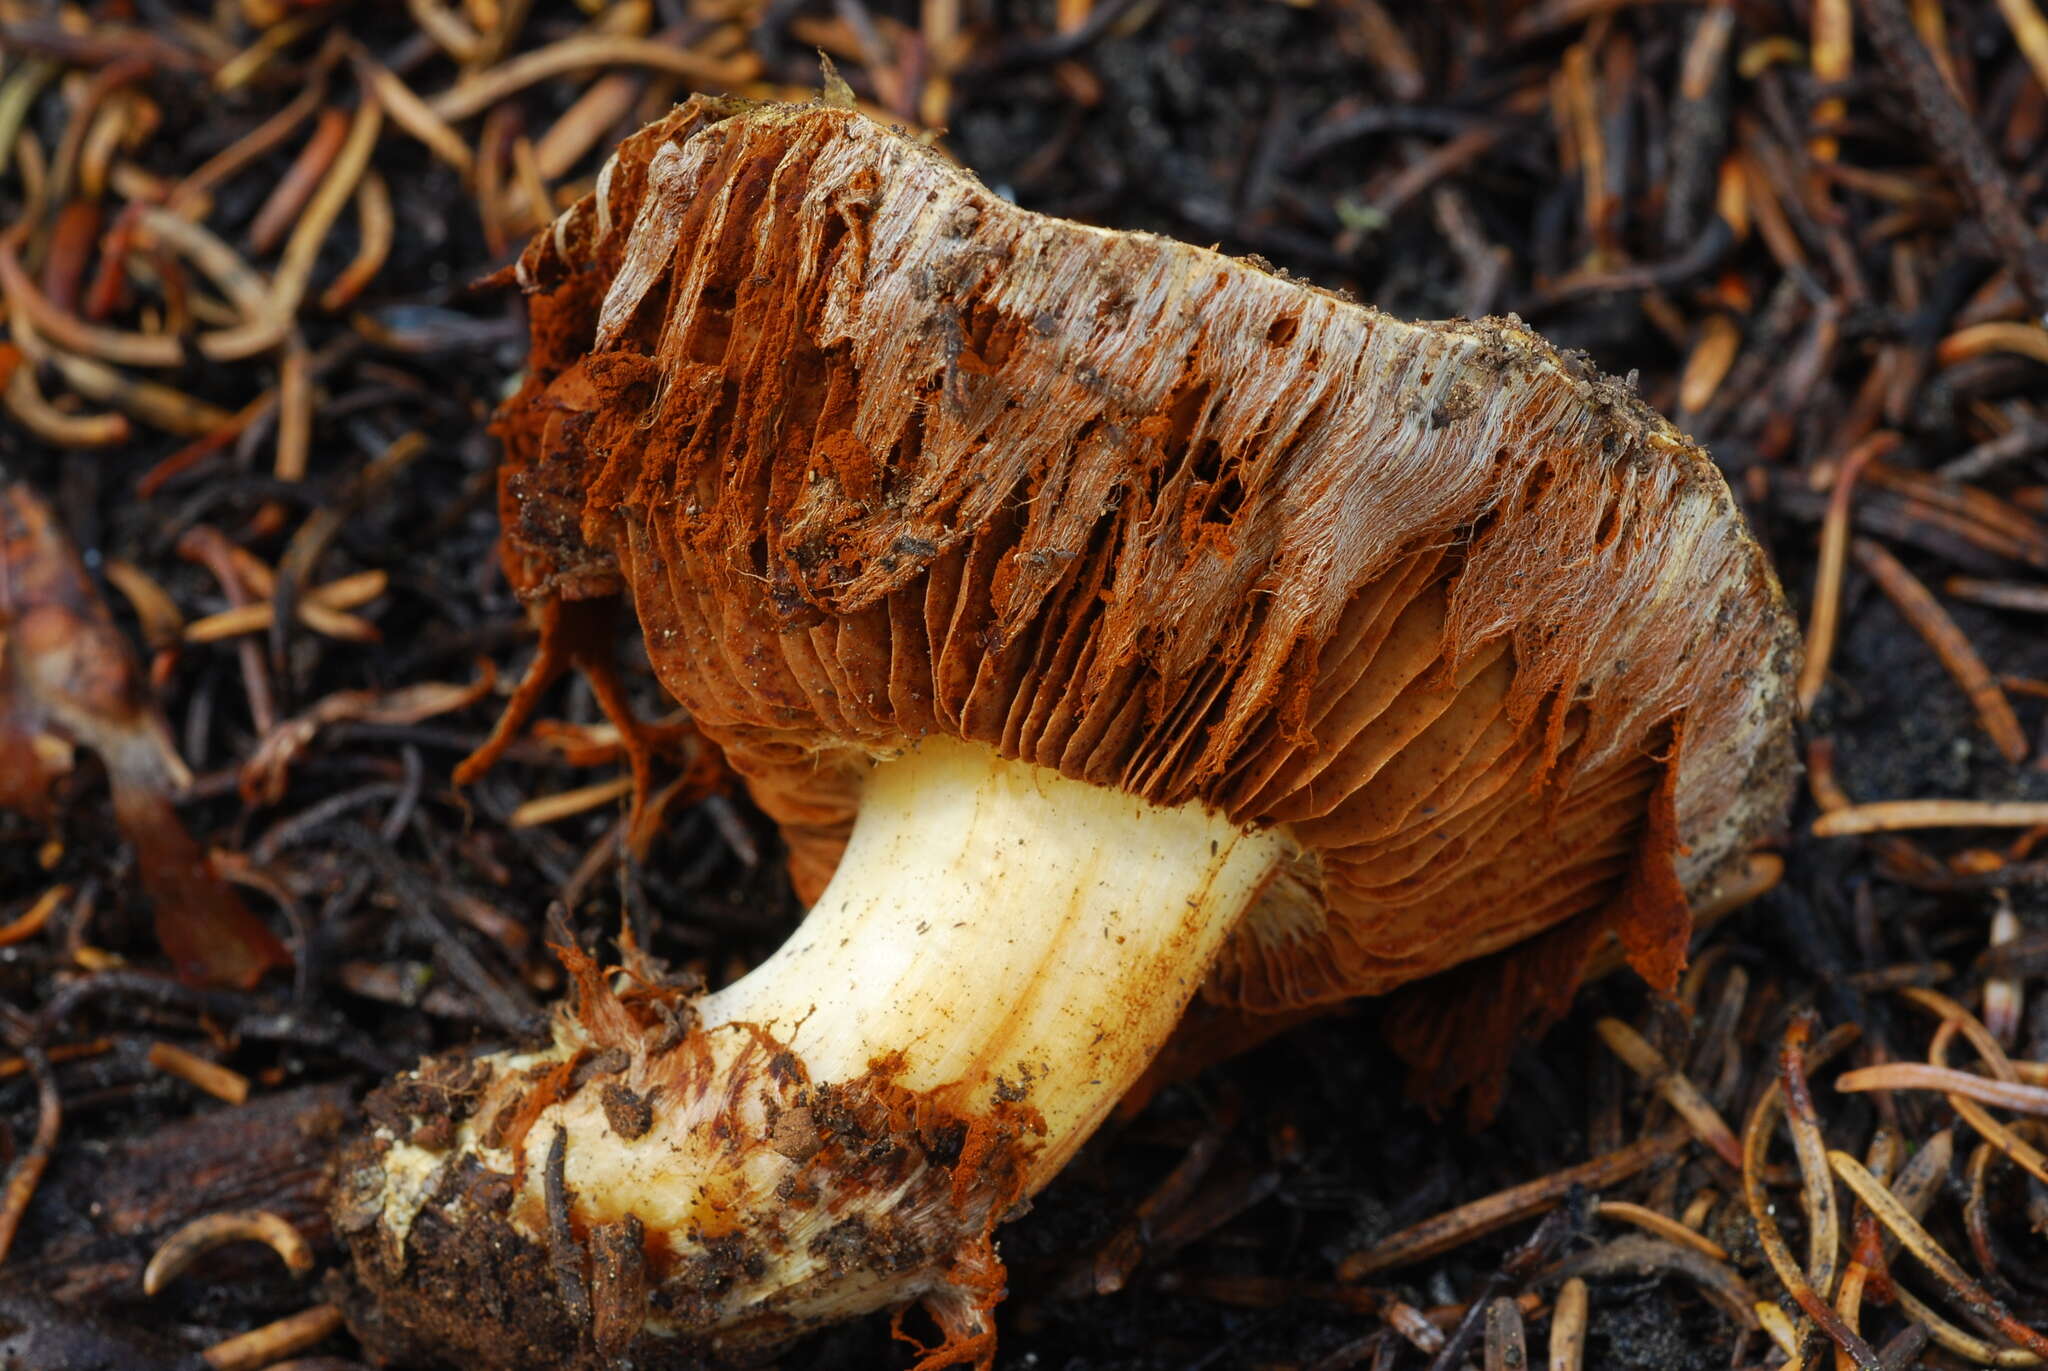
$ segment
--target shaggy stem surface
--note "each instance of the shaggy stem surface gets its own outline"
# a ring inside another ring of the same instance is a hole
[[[851,841],[832,881],[786,946],[737,983],[685,1006],[674,992],[607,985],[586,960],[571,959],[583,990],[544,1051],[431,1062],[390,1089],[406,1115],[450,1106],[452,1129],[426,1119],[384,1129],[374,1170],[351,1169],[340,1223],[376,1230],[374,1250],[358,1244],[358,1270],[449,1325],[442,1294],[491,1262],[520,1264],[508,1279],[550,1286],[606,1355],[676,1340],[720,1353],[778,1342],[807,1326],[922,1297],[954,1345],[976,1345],[1003,1280],[990,1232],[1008,1211],[1051,1178],[1157,1053],[1231,930],[1288,850],[1281,832],[1242,830],[1196,805],[1167,810],[957,741],[933,740],[875,765]],[[432,1343],[498,1364],[482,1329],[437,1330]],[[682,1039],[664,1025],[695,1015]]]

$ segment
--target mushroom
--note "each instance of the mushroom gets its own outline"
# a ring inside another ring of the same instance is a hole
[[[595,662],[609,606],[632,604],[655,672],[781,827],[807,918],[779,951],[734,984],[697,997],[630,957],[622,976],[563,946],[578,991],[538,1047],[431,1060],[372,1097],[373,1128],[343,1158],[334,1211],[354,1251],[356,1327],[377,1351],[490,1368],[747,1361],[826,1321],[921,1301],[946,1339],[920,1365],[988,1362],[1003,1277],[992,1230],[1054,1176],[1161,1047],[1197,990],[1234,1010],[1268,1015],[1390,990],[1461,964],[1464,990],[1400,1030],[1443,1080],[1474,1081],[1525,1023],[1559,1013],[1587,957],[1614,934],[1650,982],[1669,987],[1685,950],[1688,908],[1783,811],[1790,778],[1787,693],[1796,645],[1778,587],[1709,459],[1618,384],[1508,320],[1412,325],[1217,252],[1020,211],[926,148],[846,109],[696,99],[633,136],[516,267],[534,311],[531,370],[500,418],[506,568],[542,622],[542,654],[481,765],[566,664]]]

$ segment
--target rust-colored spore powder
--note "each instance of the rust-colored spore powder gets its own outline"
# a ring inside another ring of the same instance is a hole
[[[1589,948],[1612,930],[1653,983],[1671,982],[1689,931],[1685,902],[1782,811],[1791,777],[1786,687],[1796,648],[1779,590],[1708,458],[1618,385],[1507,320],[1413,325],[1208,250],[1044,218],[1011,206],[932,152],[847,110],[695,100],[627,141],[589,196],[532,245],[517,269],[535,312],[531,372],[501,418],[506,565],[524,596],[547,607],[623,594],[637,609],[655,670],[785,830],[799,892],[814,896],[834,868],[871,758],[942,733],[1167,805],[1198,800],[1248,825],[1287,825],[1303,854],[1264,895],[1211,974],[1207,994],[1246,1011],[1286,1010],[1401,986],[1465,962],[1459,986],[1393,1017],[1395,1035],[1439,1093],[1481,1077],[1522,1027],[1562,1011]]]

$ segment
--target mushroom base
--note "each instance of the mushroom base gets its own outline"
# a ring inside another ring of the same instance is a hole
[[[489,1371],[630,1366],[655,1370],[759,1365],[794,1337],[844,1318],[923,1297],[951,1349],[970,1358],[993,1338],[984,1312],[1001,1294],[1002,1270],[988,1232],[1021,1195],[1024,1159],[1037,1147],[1039,1122],[1028,1106],[1009,1105],[972,1120],[949,1116],[891,1083],[886,1070],[852,1083],[810,1086],[788,1053],[767,1038],[742,1038],[736,1058],[707,1062],[701,1036],[664,1055],[695,1061],[650,1093],[665,1109],[693,1118],[697,1155],[679,1161],[671,1186],[692,1217],[668,1227],[649,1226],[598,1185],[573,1190],[563,1179],[568,1149],[641,1142],[643,1154],[681,1151],[673,1137],[601,1138],[587,1128],[591,1106],[631,1131],[609,1062],[587,1044],[542,1054],[471,1093],[483,1062],[436,1061],[371,1096],[372,1117],[410,1119],[409,1137],[392,1138],[388,1125],[354,1141],[340,1154],[334,1208],[338,1228],[353,1250],[353,1283],[342,1299],[356,1334],[376,1356],[406,1365],[440,1364]],[[514,1142],[525,1163],[488,1144],[495,1119],[520,1120],[565,1083],[572,1093],[545,1106],[560,1118]],[[449,1119],[480,1104],[442,1147]]]
[[[335,1225],[353,1249],[360,1335],[382,1355],[478,1368],[745,1363],[824,1323],[921,1299],[946,1337],[931,1366],[986,1360],[994,1345],[987,1312],[1003,1291],[991,1230],[1071,1155],[1160,1048],[1235,922],[1279,864],[1289,840],[1274,832],[1247,833],[1197,806],[1163,809],[959,742],[932,741],[875,767],[840,870],[786,947],[734,986],[702,998],[629,976],[615,988],[577,948],[561,949],[579,989],[544,1051],[435,1059],[375,1092],[365,1106],[376,1129],[345,1152],[335,1190]]]

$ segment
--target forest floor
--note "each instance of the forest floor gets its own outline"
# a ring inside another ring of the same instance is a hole
[[[36,491],[79,549],[195,777],[174,811],[294,958],[250,989],[198,988],[173,976],[101,762],[84,753],[36,813],[0,814],[0,1252],[0,1359],[46,1371],[171,1368],[254,1328],[212,1365],[355,1366],[319,1286],[339,1255],[321,1206],[322,1159],[364,1088],[427,1051],[518,1031],[562,988],[541,930],[556,903],[592,938],[631,917],[652,953],[721,981],[770,953],[798,917],[772,828],[733,790],[680,810],[642,864],[621,858],[620,768],[587,687],[564,686],[548,711],[569,724],[459,792],[449,772],[482,738],[533,643],[497,565],[492,413],[525,361],[517,293],[472,289],[579,193],[620,135],[695,89],[806,99],[826,51],[867,108],[920,129],[997,191],[1036,211],[1220,245],[1409,318],[1512,313],[1635,387],[1711,451],[1774,560],[1799,619],[1832,618],[1799,744],[1808,768],[1790,819],[1754,865],[1754,899],[1703,934],[1676,1002],[1618,973],[1589,986],[1566,1022],[1519,1053],[1500,1110],[1480,1127],[1414,1107],[1368,1004],[1313,1022],[1176,1087],[1104,1130],[1001,1241],[1011,1275],[997,1365],[1088,1371],[1514,1366],[1580,1347],[1584,1367],[1953,1366],[1993,1354],[2019,1366],[2048,1316],[2048,1014],[2048,853],[2040,857],[2048,683],[2048,29],[2034,0],[1735,0],[1731,3],[1018,0],[420,0],[398,5],[0,0],[0,258],[5,287],[0,477]],[[146,1298],[142,1266],[183,1221],[258,1205],[297,1225],[316,1270],[296,1277],[260,1248],[221,1248]],[[880,1317],[822,1334],[780,1359],[792,1371],[908,1366]],[[1888,1173],[1925,1226],[1895,1230],[1812,1166],[1823,1143]],[[1894,1071],[1883,1090],[1837,1090],[1839,1072],[1934,1059],[1982,1083],[1983,1106]],[[165,207],[203,224],[228,261],[158,230]],[[234,328],[270,330],[233,357],[176,340]],[[1985,802],[1967,827],[1942,808],[1862,809],[1901,800]],[[644,662],[632,686],[646,714],[664,712]],[[1785,1070],[1809,1038],[1832,1059]]]

